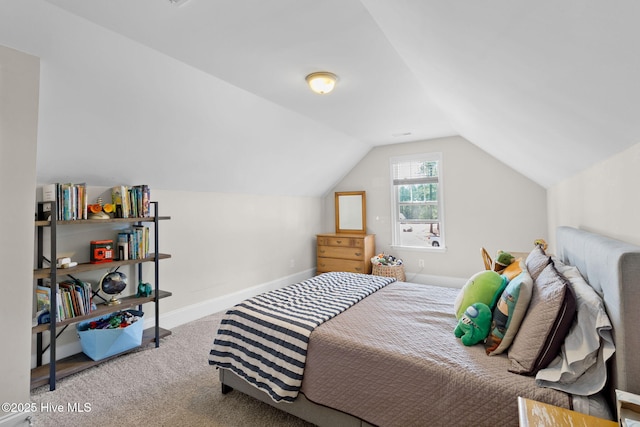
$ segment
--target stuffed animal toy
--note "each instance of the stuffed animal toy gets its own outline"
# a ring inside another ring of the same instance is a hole
[[[514,256],[507,252],[499,251],[495,261],[494,270],[499,273],[501,272],[515,260]]]
[[[545,251],[546,251],[548,246],[545,240],[540,238],[541,239],[536,239],[534,242],[534,246],[540,246],[544,252]]]
[[[488,335],[490,330],[492,318],[491,310],[485,303],[475,303],[467,308],[458,323],[454,331],[456,337],[461,339],[462,343],[466,346],[471,346],[484,341]]]
[[[472,276],[462,288],[454,302],[454,309],[457,319],[461,318],[466,308],[475,303],[481,302],[488,305],[492,310],[507,284],[507,278],[492,270],[484,270]]]

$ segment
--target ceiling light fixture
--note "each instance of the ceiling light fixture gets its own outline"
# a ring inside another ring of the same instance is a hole
[[[335,86],[337,81],[337,77],[335,74],[328,72],[315,72],[306,76],[306,80],[311,90],[319,94],[326,94],[332,91]]]

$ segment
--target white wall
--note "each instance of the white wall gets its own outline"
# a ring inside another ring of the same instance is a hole
[[[484,246],[493,255],[497,250],[526,251],[531,249],[536,238],[548,239],[546,215],[546,192],[544,188],[533,182],[497,159],[487,154],[460,136],[419,142],[384,146],[375,148],[335,187],[334,191],[366,190],[367,194],[367,218],[368,232],[376,235],[376,250],[398,256],[404,260],[408,279],[442,284],[441,276],[465,279],[484,268],[479,249]],[[395,156],[441,151],[444,175],[443,180],[445,192],[444,202],[446,235],[446,251],[440,252],[429,250],[398,250],[390,248],[391,240],[390,210],[391,202],[389,159]],[[332,192],[325,197],[325,228],[329,231],[334,230],[334,196]],[[425,268],[421,270],[418,266],[418,259],[425,260]]]
[[[552,237],[551,241],[555,246],[555,237],[552,232],[557,226],[566,225],[581,228],[640,245],[640,194],[637,187],[640,182],[640,143],[589,168],[548,189],[549,233]]]
[[[161,203],[161,215],[171,215],[171,220],[162,222],[160,250],[171,254],[172,258],[163,262],[161,270],[161,288],[173,292],[173,296],[162,303],[163,311],[168,312],[182,309],[207,301],[211,301],[242,290],[299,274],[312,275],[315,271],[315,245],[314,234],[321,231],[322,200],[318,198],[279,197],[236,194],[156,191],[153,198]]]
[[[29,384],[30,380],[28,355],[30,350],[32,289],[33,261],[34,205],[33,191],[36,179],[36,156],[39,73],[39,60],[35,57],[0,46],[0,201],[0,269],[2,273],[0,307],[3,325],[0,329],[0,342],[2,346],[0,353],[0,402],[16,403],[29,401]],[[0,420],[7,415],[3,410],[0,414]]]

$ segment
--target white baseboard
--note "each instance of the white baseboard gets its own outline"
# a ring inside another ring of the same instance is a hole
[[[0,418],[0,427],[23,427],[32,425],[32,418],[30,413],[26,413],[14,413],[6,415]]]
[[[161,315],[161,327],[169,329],[227,309],[246,299],[267,291],[280,288],[291,284],[300,282],[311,277],[315,274],[315,268],[304,271],[269,282],[265,283],[205,301],[204,301],[176,310]],[[154,326],[154,318],[145,320],[145,328]]]
[[[444,276],[439,276],[423,274],[415,274],[407,273],[406,276],[407,276],[406,281],[409,282],[424,284],[436,286],[455,288],[461,289],[468,280],[468,278],[460,278]]]

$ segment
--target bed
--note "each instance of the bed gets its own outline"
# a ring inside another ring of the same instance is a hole
[[[556,266],[574,266],[601,298],[611,326],[607,330],[615,346],[615,352],[605,357],[606,384],[599,393],[584,397],[558,389],[540,386],[537,377],[545,371],[545,366],[533,373],[513,373],[514,366],[521,367],[511,357],[511,348],[500,354],[488,356],[485,345],[464,346],[452,333],[458,321],[453,312],[453,303],[461,291],[457,289],[393,281],[348,301],[337,313],[322,314],[323,320],[308,333],[298,386],[289,398],[265,392],[265,388],[242,377],[251,374],[228,365],[220,354],[228,352],[220,347],[220,328],[210,356],[210,363],[218,367],[223,394],[236,389],[319,426],[518,425],[517,396],[609,417],[614,413],[615,388],[640,394],[640,365],[632,360],[640,351],[640,339],[635,328],[640,318],[640,247],[574,228],[558,227],[554,260]],[[526,321],[535,317],[527,313],[512,345],[516,346]],[[541,303],[532,299],[529,308]],[[578,318],[571,312],[570,319]]]

